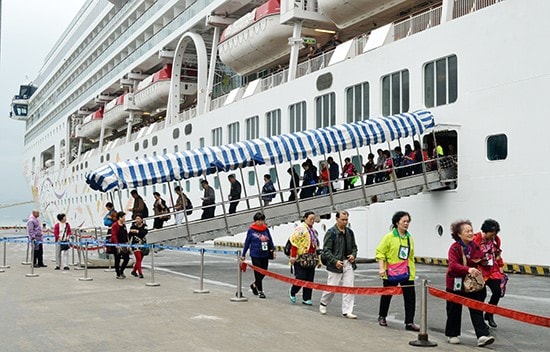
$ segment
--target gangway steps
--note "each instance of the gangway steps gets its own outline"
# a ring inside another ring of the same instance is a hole
[[[429,191],[445,189],[452,187],[454,183],[447,180],[443,181],[439,171],[431,171],[424,174],[415,175],[390,181],[370,185],[363,187],[359,185],[353,189],[345,190],[340,190],[331,194],[293,201],[271,204],[263,209],[270,226],[275,226],[297,221],[304,212],[310,210],[318,214],[329,214],[338,209],[349,209],[361,206],[367,206],[373,203],[388,201]],[[190,221],[179,225],[168,226],[161,229],[150,231],[148,238],[149,243],[163,243],[180,246],[212,240],[221,237],[239,234],[247,231],[252,221],[253,216],[256,212],[261,211],[261,207],[249,208],[251,209],[240,210],[236,213],[227,216],[219,215],[211,219]],[[218,205],[218,215],[220,210]]]

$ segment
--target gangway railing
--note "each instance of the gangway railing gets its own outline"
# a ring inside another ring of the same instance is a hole
[[[182,224],[167,226],[161,229],[150,230],[148,236],[148,243],[163,243],[180,246],[197,243],[244,232],[248,229],[254,214],[259,211],[264,212],[269,221],[270,226],[276,226],[296,221],[302,212],[309,210],[313,211],[317,214],[329,214],[338,209],[348,209],[396,199],[434,190],[452,189],[456,187],[457,164],[455,157],[450,156],[385,170],[359,174],[354,188],[345,190],[334,191],[329,187],[329,193],[308,198],[289,201],[274,202],[283,195],[293,191],[298,194],[304,187],[288,188],[277,190],[273,203],[266,206],[261,203],[261,194],[241,198],[240,202],[247,205],[246,209],[242,209],[233,214],[225,212],[231,201],[222,201],[210,206],[215,206],[218,210],[222,207],[222,214],[208,219],[195,219],[200,210],[206,206],[197,207],[193,208],[193,220],[186,215],[186,220]],[[372,180],[382,173],[384,174],[384,181],[368,184],[367,180]],[[347,178],[341,178],[336,181],[342,181]],[[356,176],[351,176],[346,179],[350,179]],[[423,172],[417,171],[421,168]],[[414,174],[413,168],[417,170]],[[401,177],[396,175],[407,175]]]

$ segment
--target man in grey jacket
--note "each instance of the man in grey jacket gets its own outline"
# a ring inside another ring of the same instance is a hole
[[[212,187],[209,186],[208,181],[205,179],[201,181],[204,192],[202,199],[203,212],[200,219],[206,219],[215,217],[215,193]]]
[[[357,253],[357,247],[353,231],[347,227],[349,214],[346,210],[341,210],[336,213],[336,224],[326,232],[324,239],[322,258],[327,267],[328,274],[327,285],[341,285],[349,287],[354,287],[354,271],[356,267],[355,261]],[[344,317],[351,319],[355,319],[358,317],[353,313],[354,301],[354,295],[350,294],[343,294],[342,303],[342,313]],[[332,300],[334,296],[334,292],[330,292],[324,291],[321,298],[319,310],[322,315],[326,314],[327,310],[327,306]]]

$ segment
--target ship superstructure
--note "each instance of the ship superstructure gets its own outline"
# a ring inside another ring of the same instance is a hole
[[[542,42],[547,31],[543,16],[550,4],[509,0],[381,1],[305,0],[217,1],[199,0],[119,1],[91,0],[86,3],[47,58],[39,76],[14,99],[12,117],[26,121],[24,169],[40,206],[51,220],[59,212],[66,212],[76,226],[100,226],[105,202],[113,200],[113,194],[93,192],[84,181],[87,174],[107,163],[138,159],[204,147],[215,146],[426,109],[436,118],[435,132],[420,140],[429,154],[439,144],[446,155],[453,155],[459,167],[453,186],[389,202],[368,204],[353,211],[352,224],[363,235],[359,241],[364,256],[370,256],[378,239],[387,229],[393,212],[404,208],[412,213],[417,244],[417,256],[446,257],[449,223],[458,218],[471,218],[476,225],[489,216],[500,220],[508,251],[505,256],[512,262],[548,265],[549,242],[534,227],[537,220],[544,217],[544,203],[550,195],[543,181],[549,170],[544,163],[532,165],[532,152],[549,149],[544,134],[543,103],[534,98],[549,82],[546,48],[528,45],[526,39]],[[410,138],[334,155],[335,159],[350,157],[359,169],[369,153],[414,143]],[[258,191],[258,175],[273,172],[267,167],[243,172],[241,181],[250,194]],[[155,190],[168,199],[174,183],[159,183],[138,189],[150,205]],[[190,198],[198,201],[201,195],[200,178],[190,178],[179,182]],[[216,189],[229,189],[226,174],[209,179]],[[128,189],[116,193],[117,208],[127,208]],[[279,172],[280,184],[288,184],[288,175]],[[313,158],[316,164],[325,157]]]

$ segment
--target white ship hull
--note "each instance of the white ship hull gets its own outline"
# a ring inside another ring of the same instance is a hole
[[[227,125],[239,122],[240,136],[246,136],[247,119],[258,115],[260,136],[268,129],[265,114],[280,108],[282,116],[280,127],[283,133],[290,132],[289,106],[303,100],[307,105],[307,129],[316,127],[315,100],[322,95],[334,91],[336,124],[346,122],[346,88],[369,82],[370,117],[383,116],[381,77],[408,68],[410,112],[425,107],[425,63],[456,54],[458,65],[458,97],[454,103],[429,108],[435,117],[438,130],[452,130],[457,132],[458,178],[456,189],[422,194],[351,210],[350,220],[359,244],[359,256],[372,258],[378,241],[388,230],[392,214],[398,210],[408,210],[412,217],[410,231],[415,236],[417,256],[446,258],[450,242],[449,225],[457,219],[471,219],[477,231],[485,218],[493,218],[500,221],[504,260],[511,263],[550,265],[550,243],[540,221],[545,218],[550,191],[546,184],[550,171],[550,164],[544,162],[543,154],[550,149],[545,100],[540,98],[550,84],[550,72],[547,61],[548,53],[546,46],[531,43],[544,43],[550,32],[545,15],[550,12],[550,3],[506,0],[402,39],[358,55],[349,55],[323,69],[264,91],[256,91],[213,110],[198,114],[190,120],[174,118],[166,127],[163,122],[144,127],[129,137],[106,143],[102,152],[95,149],[84,151],[77,159],[60,163],[41,172],[41,151],[49,147],[52,141],[66,139],[67,121],[62,119],[40,133],[53,136],[38,146],[32,143],[25,147],[25,169],[46,217],[53,223],[56,213],[65,212],[74,226],[101,226],[105,202],[111,201],[111,196],[92,191],[84,182],[85,174],[105,163],[195,148],[213,143],[213,129],[221,127],[223,131],[222,144],[228,143]],[[504,133],[508,141],[507,158],[493,162],[487,158],[487,137]],[[151,209],[153,191],[159,191],[170,203],[169,184],[138,188]],[[199,178],[194,178],[180,183],[195,205],[200,203]],[[143,110],[165,106],[169,89],[165,88],[156,97],[164,96],[164,106],[160,100],[136,102]],[[284,245],[293,224],[273,228],[277,244]],[[114,194],[115,208],[127,209],[129,198],[128,190]],[[218,200],[230,192],[226,175],[222,172],[216,194]],[[329,88],[317,90],[318,77],[329,72],[333,80]],[[240,181],[250,194],[257,194],[257,184],[251,184],[245,172],[245,179]],[[374,145],[359,151],[363,156],[378,148],[389,149],[387,145]],[[289,181],[286,174],[279,173],[281,186],[287,187]],[[317,228],[324,234],[322,225],[331,225],[332,221],[323,221]],[[354,157],[355,152],[346,152],[341,157]],[[268,173],[267,168],[259,167],[258,174]],[[401,140],[402,144],[412,144],[412,140]],[[193,219],[200,216],[199,210],[192,215]],[[241,235],[230,240],[243,240]]]

